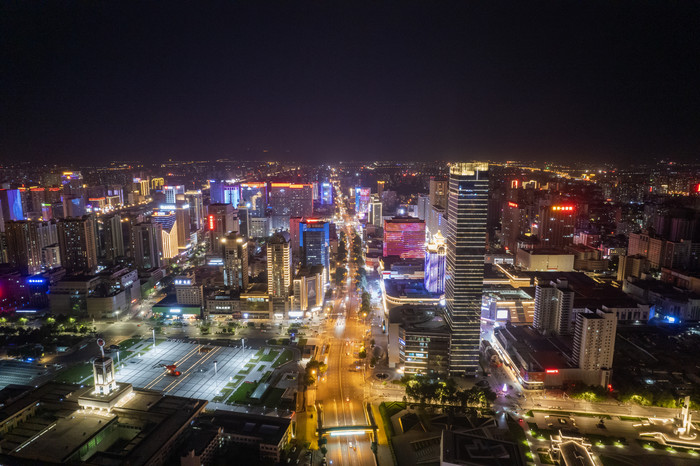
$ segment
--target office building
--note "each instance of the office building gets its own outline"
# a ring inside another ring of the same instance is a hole
[[[444,210],[447,208],[447,202],[448,196],[449,184],[448,179],[433,177],[431,175],[429,185],[429,200],[430,206],[437,206]]]
[[[272,216],[295,217],[300,217],[311,216],[313,213],[313,188],[311,184],[282,183],[274,182],[270,184],[269,199],[269,205]]]
[[[59,221],[57,227],[57,233],[60,250],[61,261],[66,270],[70,273],[91,272],[97,265],[97,244],[95,220],[92,215],[87,215],[80,218],[66,218]]]
[[[270,297],[277,298],[285,298],[289,296],[292,283],[292,258],[290,244],[290,235],[286,232],[280,232],[274,234],[267,245],[267,263],[268,285],[268,293]]]
[[[176,203],[177,195],[180,194],[184,194],[184,186],[178,185],[176,186],[164,186],[163,191],[165,195],[165,203],[173,205]]]
[[[134,253],[134,257],[136,265],[141,271],[161,267],[161,254],[160,252],[162,240],[162,225],[154,221],[139,223],[133,226],[132,230]]]
[[[425,242],[426,238],[425,229],[425,222],[419,219],[411,217],[395,217],[384,221],[383,236],[383,256],[397,256],[407,259],[422,259],[425,255]]]
[[[300,243],[302,264],[307,267],[316,265],[320,265],[324,267],[324,282],[328,284],[330,273],[330,230],[328,222],[317,219],[306,219],[299,223],[299,239]]]
[[[0,189],[0,231],[4,231],[4,222],[13,220],[18,221],[24,219],[24,214],[20,191],[17,189]]]
[[[248,228],[250,237],[255,238],[261,238],[266,237],[270,235],[270,223],[269,218],[263,217],[261,218],[257,217],[249,216],[249,228]]]
[[[300,237],[300,223],[304,219],[301,217],[291,217],[289,220],[289,227],[290,239],[292,251],[293,258],[298,260],[300,256],[301,252]]]
[[[240,186],[241,201],[249,210],[250,217],[257,218],[265,217],[267,208],[268,198],[267,183],[242,183]]]
[[[588,311],[576,313],[576,322],[573,351],[573,360],[578,363],[578,367],[583,370],[602,370],[612,372],[617,323],[616,314],[610,311],[599,309],[595,311]]]
[[[383,213],[382,204],[380,200],[378,195],[373,194],[371,197],[368,222],[380,228],[383,227]]]
[[[574,205],[570,204],[543,206],[540,210],[537,231],[542,247],[562,247],[573,243],[577,209]]]
[[[207,224],[210,237],[210,250],[218,252],[221,239],[232,232],[238,232],[237,223],[235,216],[234,207],[230,204],[211,204],[208,208],[208,222]]]
[[[222,239],[223,258],[224,268],[224,284],[229,288],[235,290],[247,290],[249,281],[248,262],[248,243],[246,238],[235,233],[228,235]]]
[[[480,326],[486,238],[486,229],[488,206],[488,163],[458,163],[451,166],[449,183],[447,233],[447,266],[445,283],[446,305],[446,319],[451,332],[450,355],[450,374],[458,376],[471,375],[477,371],[479,363]]]
[[[294,307],[301,311],[306,311],[319,310],[323,304],[324,292],[323,267],[319,265],[310,267],[302,267],[294,278],[293,283]]]
[[[161,225],[161,255],[162,259],[171,259],[177,256],[179,252],[178,246],[179,242],[178,237],[178,233],[177,218],[175,212],[157,212],[152,215],[151,219],[153,222]]]
[[[187,306],[203,306],[203,287],[201,284],[197,284],[194,274],[185,275],[176,277],[173,282],[176,293],[176,300],[178,305]]]
[[[185,191],[185,199],[189,205],[190,227],[190,231],[200,231],[204,226],[204,213],[203,198],[201,190],[194,191]]]
[[[571,333],[572,319],[572,311],[574,299],[574,291],[570,288],[566,279],[558,279],[555,281],[551,281],[547,284],[544,283],[536,285],[535,294],[534,328],[545,334],[569,335]]]
[[[364,217],[367,213],[369,205],[371,193],[371,189],[367,187],[355,187],[355,212],[357,216]]]
[[[446,257],[446,243],[444,238],[439,231],[427,246],[425,256],[425,274],[424,281],[425,287],[429,292],[439,294],[444,292]]]
[[[190,211],[190,206],[185,199],[185,195],[178,195],[176,201],[176,207],[175,211],[178,231],[177,230],[178,238],[178,248],[181,250],[186,250],[190,244],[190,228],[191,224]]]
[[[236,214],[239,222],[239,233],[243,236],[248,237],[250,232],[249,228],[250,222],[250,217],[249,210],[245,204],[239,204],[237,208]]]
[[[230,204],[234,206],[238,206],[241,200],[239,184],[228,181],[210,181],[210,197],[212,203]]]
[[[147,179],[137,178],[133,178],[133,182],[137,187],[140,195],[145,198],[146,197],[150,196],[150,181]]]
[[[318,198],[319,204],[324,205],[333,205],[333,189],[331,183],[327,182],[318,183],[318,190],[319,188]]]

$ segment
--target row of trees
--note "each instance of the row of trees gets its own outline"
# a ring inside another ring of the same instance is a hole
[[[327,370],[327,365],[319,361],[312,359],[307,363],[305,371],[305,376],[304,381],[306,386],[310,386],[314,384],[318,377],[323,375]]]
[[[419,375],[405,375],[400,381],[405,387],[407,399],[413,400],[422,403],[437,403],[445,405],[471,406],[474,407],[488,407],[496,400],[497,396],[489,387],[481,387],[477,386],[467,389],[461,389],[453,379],[440,380],[432,379],[428,377]]]

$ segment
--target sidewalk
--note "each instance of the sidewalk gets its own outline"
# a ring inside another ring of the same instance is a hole
[[[386,435],[385,426],[377,405],[371,403],[371,407],[374,418],[377,425],[377,442],[378,446],[377,451],[378,464],[381,466],[394,466],[394,460],[390,448],[388,439]]]

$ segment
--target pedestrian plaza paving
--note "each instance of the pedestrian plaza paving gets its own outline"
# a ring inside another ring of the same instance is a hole
[[[130,383],[135,387],[159,391],[169,395],[225,402],[230,394],[243,385],[255,388],[260,382],[269,382],[276,366],[286,360],[289,354],[282,349],[267,347],[256,349],[207,345],[191,342],[165,341],[118,364],[116,377],[119,382]],[[179,376],[170,375],[165,366],[176,365],[176,370],[181,372]]]

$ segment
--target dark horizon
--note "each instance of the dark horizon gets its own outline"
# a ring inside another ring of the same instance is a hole
[[[116,160],[214,160],[220,158],[329,162],[341,160],[521,159],[605,162],[650,162],[660,159],[694,161],[700,145],[699,39],[700,7],[697,3],[598,2],[537,4],[537,10],[521,5],[498,4],[395,2],[343,5],[240,2],[209,10],[178,2],[130,4],[1,4],[0,26],[4,39],[0,52],[4,66],[0,74],[0,162],[23,160],[69,164]]]

